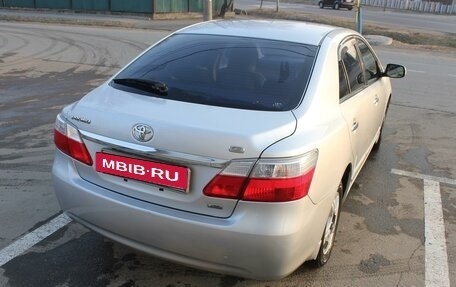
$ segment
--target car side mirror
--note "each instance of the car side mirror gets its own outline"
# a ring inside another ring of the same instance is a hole
[[[406,74],[406,69],[404,66],[396,64],[388,64],[383,74],[383,76],[389,77],[392,78],[403,78]]]

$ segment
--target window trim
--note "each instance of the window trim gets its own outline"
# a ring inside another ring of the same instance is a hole
[[[338,50],[338,65],[341,60],[342,62],[341,55],[342,47],[348,42],[355,39],[355,48],[360,58],[360,62],[363,74],[364,80],[364,85],[359,89],[353,92],[349,80],[348,83],[348,87],[349,93],[341,98],[339,96],[339,103],[342,103],[358,94],[371,85],[381,79],[379,76],[376,80],[369,83],[366,79],[365,66],[364,60],[361,53],[357,40],[358,40],[364,43],[374,57],[375,61],[376,62],[381,74],[384,70],[376,54],[368,43],[362,38],[356,35],[350,35],[342,40],[339,45]],[[345,75],[346,80],[348,80],[348,75],[346,69],[345,64],[343,64],[343,68]]]

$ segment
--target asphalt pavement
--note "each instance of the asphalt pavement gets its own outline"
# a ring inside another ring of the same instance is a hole
[[[384,26],[397,29],[413,29],[419,31],[446,33],[456,33],[456,15],[445,15],[426,13],[419,13],[406,10],[396,9],[386,9],[364,5],[362,7],[362,16],[363,22]],[[285,11],[291,11],[303,13],[319,14],[338,18],[355,20],[356,16],[356,9],[349,11],[346,9],[335,10],[330,8],[320,9],[317,4],[316,0],[314,5],[299,3],[280,1],[280,10]],[[240,9],[250,10],[259,8],[260,4],[260,0],[235,0],[235,6]],[[268,9],[276,9],[276,1],[272,0],[265,0],[263,4],[263,8]]]
[[[181,28],[203,21],[203,17],[196,17],[193,13],[191,17],[176,19],[153,19],[146,16],[125,14],[121,15],[97,13],[85,13],[69,11],[35,10],[13,9],[0,9],[0,21],[26,22],[49,23],[73,25],[116,27],[139,29],[159,30],[166,31],[175,31]],[[366,35],[366,37],[371,44],[375,46],[390,45],[392,42],[392,38],[378,35]],[[243,15],[237,16],[232,15],[230,18],[244,19],[249,17]]]
[[[116,27],[128,28],[157,30],[170,31],[174,31],[186,26],[197,23],[202,21],[202,17],[191,17],[179,19],[153,19],[144,15],[121,14],[121,15],[102,13],[86,13],[71,11],[38,10],[20,9],[5,9],[0,9],[0,21],[31,22],[80,25]]]

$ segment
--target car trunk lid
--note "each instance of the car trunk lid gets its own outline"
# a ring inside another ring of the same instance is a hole
[[[64,117],[78,128],[94,161],[94,166],[89,166],[79,162],[75,163],[77,170],[83,179],[121,194],[154,204],[185,211],[219,217],[230,217],[238,200],[207,197],[203,195],[203,188],[233,159],[257,159],[264,149],[276,142],[291,135],[295,131],[296,121],[291,111],[276,112],[244,110],[189,103],[144,96],[115,89],[106,84],[90,93],[80,101],[64,110]],[[142,142],[135,138],[132,129],[138,124],[151,127],[153,136],[150,141]],[[148,174],[155,168],[155,180],[146,182],[143,178],[135,178],[131,176],[136,165],[141,166],[147,166]],[[169,184],[176,174],[183,176],[188,173],[187,183],[176,187]],[[120,172],[131,169],[131,175],[113,172],[119,161],[121,165]],[[160,168],[163,172],[161,176],[164,182],[156,182]]]

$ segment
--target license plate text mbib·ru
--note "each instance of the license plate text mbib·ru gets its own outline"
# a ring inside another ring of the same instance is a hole
[[[96,171],[108,174],[141,181],[156,184],[181,190],[188,191],[189,183],[189,172],[188,168],[144,160],[98,152],[96,155]]]

